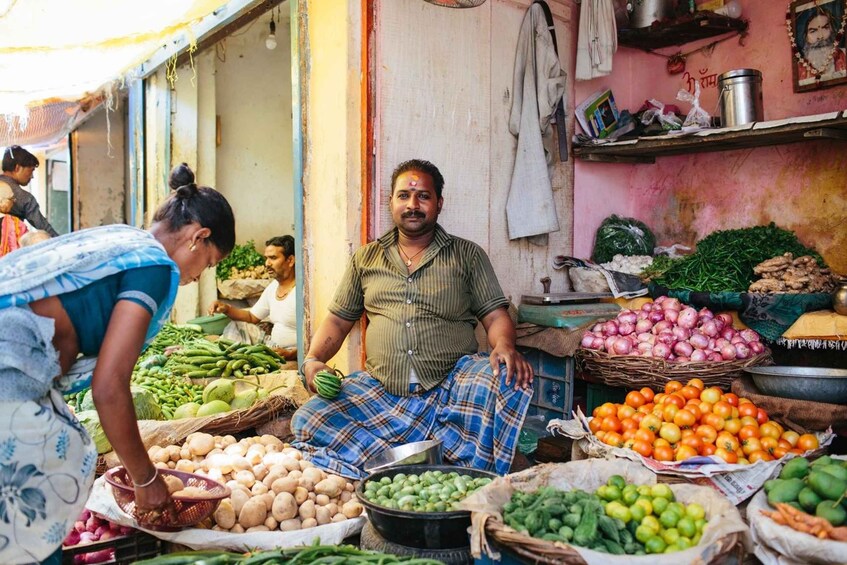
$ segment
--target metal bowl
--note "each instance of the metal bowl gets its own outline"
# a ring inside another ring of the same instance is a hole
[[[487,477],[493,479],[498,476],[491,472],[470,468],[445,465],[403,465],[373,473],[360,482],[356,488],[356,497],[366,510],[369,520],[380,535],[389,541],[406,546],[429,549],[449,549],[463,547],[469,545],[469,536],[467,531],[471,524],[470,512],[461,510],[440,512],[419,512],[394,509],[379,505],[365,498],[364,494],[365,484],[372,480],[378,481],[384,477],[392,478],[399,473],[412,474],[420,474],[427,471],[455,472],[473,477]]]
[[[827,368],[782,366],[745,367],[760,391],[765,395],[833,404],[847,403],[847,370]]]
[[[412,465],[417,464],[440,465],[442,461],[441,440],[431,440],[427,441],[414,442],[385,450],[371,460],[365,463],[364,467],[367,472],[371,473],[397,465]]]

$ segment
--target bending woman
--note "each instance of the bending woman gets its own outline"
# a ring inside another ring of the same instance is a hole
[[[65,404],[62,394],[90,386],[103,429],[136,487],[136,518],[152,525],[167,519],[174,507],[163,479],[148,457],[139,433],[130,392],[131,372],[139,354],[168,319],[178,286],[196,280],[204,269],[213,267],[234,248],[234,212],[223,196],[212,188],[196,186],[192,181],[180,187],[158,208],[149,232],[123,225],[105,226],[68,234],[16,251],[0,259],[0,409],[0,563],[61,562],[61,543],[85,505],[94,477],[97,454],[93,442]]]

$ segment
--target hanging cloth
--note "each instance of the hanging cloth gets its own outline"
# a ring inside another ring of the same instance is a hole
[[[583,0],[581,5],[579,27],[575,79],[580,80],[587,80],[611,74],[613,56],[617,49],[617,34],[614,10],[613,0]]]
[[[554,42],[553,30],[546,17],[543,2],[537,1],[529,7],[522,23],[517,46],[512,92],[513,98],[509,122],[510,132],[518,138],[515,161],[506,208],[509,239],[538,236],[557,231],[559,227],[548,167],[552,160],[548,147],[552,144],[551,118],[564,95],[566,76],[561,67]]]
[[[9,214],[0,214],[0,256],[3,256],[19,248],[20,248],[20,238],[27,232],[27,228],[24,222],[18,218]]]

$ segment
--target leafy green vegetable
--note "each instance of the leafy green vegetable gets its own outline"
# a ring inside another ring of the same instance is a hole
[[[76,413],[76,417],[86,430],[91,437],[95,444],[98,455],[112,451],[112,447],[101,426],[98,413],[94,410],[87,410]]]
[[[139,386],[131,385],[130,389],[137,420],[157,420],[162,419],[161,408],[154,394],[148,390]],[[85,393],[79,405],[81,411],[96,411],[91,390],[89,388]]]
[[[223,280],[229,279],[233,267],[242,270],[263,265],[265,261],[264,257],[256,250],[254,241],[250,239],[247,243],[235,246],[229,255],[218,263],[216,270],[216,275],[218,279]]]
[[[745,292],[755,277],[753,267],[766,260],[790,252],[796,257],[810,254],[823,268],[826,264],[817,252],[802,245],[795,234],[791,231],[779,228],[772,222],[768,225],[740,229],[716,231],[699,241],[695,253],[677,261],[659,278],[654,279],[655,283],[670,289],[685,289],[704,292]]]
[[[596,263],[606,263],[611,261],[616,254],[621,254],[625,256],[642,255],[652,255],[656,243],[654,235],[645,223],[632,218],[623,218],[613,214],[604,220],[599,227],[595,235],[595,241],[591,259]]]
[[[670,269],[679,259],[673,259],[665,255],[658,255],[653,258],[653,262],[640,273],[639,275],[641,279],[648,282],[660,276]]]

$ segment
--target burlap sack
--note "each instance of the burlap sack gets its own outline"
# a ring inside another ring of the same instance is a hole
[[[823,431],[831,426],[834,430],[841,429],[847,429],[847,406],[809,401],[784,398],[762,395],[750,376],[744,376],[734,380],[731,387],[732,391],[740,397],[745,397],[752,401],[755,405],[765,410],[771,419],[776,420],[795,431],[802,433],[809,431]]]

